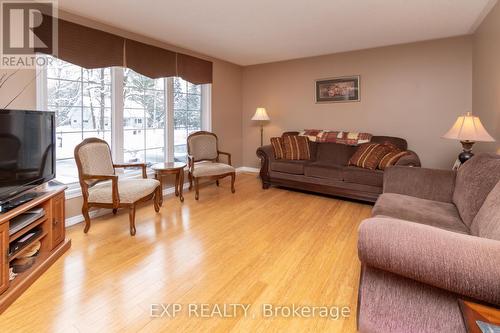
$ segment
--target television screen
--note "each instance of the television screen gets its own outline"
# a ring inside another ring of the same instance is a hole
[[[10,110],[0,110],[0,202],[4,202],[13,196],[37,186],[55,177],[55,116],[53,112]]]

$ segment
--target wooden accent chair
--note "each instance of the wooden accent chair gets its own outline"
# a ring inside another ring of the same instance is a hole
[[[209,180],[215,180],[218,187],[220,179],[231,175],[231,191],[235,194],[235,168],[231,166],[231,154],[224,152],[218,151],[218,138],[214,133],[203,131],[199,131],[189,135],[187,139],[188,161],[188,168],[189,188],[191,191],[194,180],[195,186],[195,199],[199,200],[199,179],[202,178]],[[220,163],[219,160],[220,155],[226,155],[228,163]]]
[[[160,201],[162,193],[160,182],[154,179],[147,179],[146,166],[144,163],[125,164],[114,164],[112,160],[110,148],[106,141],[96,138],[88,138],[75,147],[74,154],[78,170],[83,199],[82,213],[85,219],[85,225],[84,232],[87,233],[91,225],[89,214],[89,208],[93,207],[108,208],[113,210],[113,214],[116,214],[118,208],[129,208],[130,233],[132,236],[136,233],[135,222],[135,210],[138,203],[153,199],[155,212],[159,212],[161,204]],[[142,175],[143,179],[119,179],[115,172],[115,168],[142,168]]]

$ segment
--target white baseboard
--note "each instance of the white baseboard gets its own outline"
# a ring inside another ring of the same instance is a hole
[[[65,226],[67,227],[80,223],[84,221],[84,218],[82,214],[78,214],[80,215],[73,216],[65,219]],[[110,209],[98,208],[100,209],[93,210],[89,212],[90,219],[102,216],[107,214],[111,214],[112,211]],[[163,190],[163,196],[169,195],[174,193],[175,192],[174,187],[168,187]],[[188,190],[189,187],[189,183],[184,183],[183,190]]]
[[[259,173],[260,171],[260,169],[259,168],[247,167],[240,167],[235,170],[238,172],[244,172],[255,173]]]
[[[84,221],[84,218],[82,214],[66,218],[65,222],[65,226],[68,227],[80,223]],[[105,209],[101,208],[96,210],[92,210],[89,214],[91,219],[112,213],[110,209]],[[257,173],[260,171],[258,168],[246,167],[240,167],[236,169],[237,173],[245,172],[250,173]],[[163,196],[169,195],[174,193],[174,187],[170,187],[163,190]],[[184,183],[183,190],[188,190],[189,186],[189,183]]]
[[[65,226],[67,227],[80,223],[84,221],[84,218],[82,214],[74,216],[65,219]],[[110,213],[111,211],[108,209],[98,208],[100,209],[89,211],[89,215],[91,219],[94,218],[102,216]]]

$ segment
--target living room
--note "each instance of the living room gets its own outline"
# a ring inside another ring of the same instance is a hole
[[[338,0],[314,4],[298,1],[250,2],[94,1],[61,0],[57,1],[2,1],[2,65],[0,69],[0,210],[0,329],[6,332],[71,332],[120,331],[143,332],[255,331],[386,332],[495,332],[500,329],[500,98],[500,5],[496,0],[399,2],[395,0],[350,2]]]

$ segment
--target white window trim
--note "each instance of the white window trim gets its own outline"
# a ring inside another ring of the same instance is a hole
[[[212,119],[211,115],[212,101],[211,97],[212,97],[212,84],[203,84],[201,87],[201,130],[212,132]]]
[[[119,67],[112,67],[111,72],[111,96],[112,116],[111,147],[113,160],[117,163],[123,163],[123,153],[122,153],[124,141],[123,122],[123,112],[124,108],[123,93],[123,85],[117,84],[115,82],[123,82],[124,75],[123,73],[123,69]]]
[[[167,147],[166,154],[166,158],[169,163],[174,161],[174,116],[174,102],[173,93],[174,87],[173,82],[173,78],[170,77],[165,79],[165,82],[164,86],[166,90],[165,93],[166,98],[165,100],[165,104],[167,108],[166,125],[167,135],[165,135],[165,147]],[[168,110],[173,110],[169,113]]]
[[[124,102],[123,99],[123,85],[116,84],[116,82],[123,82],[123,68],[119,67],[112,67],[111,70],[112,127],[111,146],[113,160],[117,163],[123,163],[123,154],[124,134],[122,125],[123,121]],[[165,129],[167,134],[165,136],[165,159],[170,162],[174,161],[174,115],[173,78],[165,78],[164,80],[166,115],[166,124]],[[211,114],[212,102],[211,98],[212,88],[212,84],[203,84],[201,87],[201,111],[202,116],[201,123],[201,129],[205,131],[212,131],[212,119]],[[37,110],[47,110],[47,100],[48,96],[47,87],[47,68],[44,66],[35,68],[38,74],[36,80],[36,104]],[[68,199],[79,197],[82,195],[80,186],[78,182],[67,184],[66,197]],[[143,177],[138,173],[132,173],[123,177],[129,179]],[[148,178],[152,178],[154,175],[152,171],[148,169]],[[46,57],[43,55],[37,55],[37,57]]]

